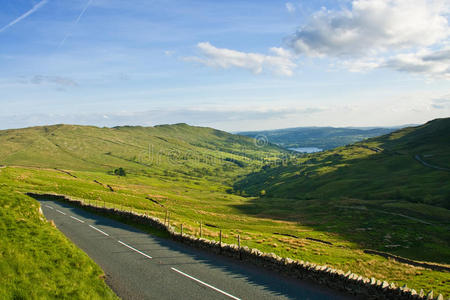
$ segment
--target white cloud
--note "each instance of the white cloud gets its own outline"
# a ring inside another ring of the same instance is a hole
[[[324,8],[314,14],[311,19],[290,38],[288,44],[296,54],[314,57],[327,57],[334,58],[339,66],[353,72],[365,71],[383,67],[398,71],[424,75],[430,77],[450,78],[450,48],[448,48],[450,33],[450,27],[448,19],[450,12],[450,2],[443,0],[352,0],[350,8],[338,10],[328,10]]]
[[[285,6],[289,13],[294,13],[296,9],[294,5],[295,4],[290,3],[292,2],[287,2],[285,5]]]
[[[35,84],[54,84],[62,86],[78,86],[77,82],[72,79],[67,77],[57,76],[56,76],[35,75],[30,79],[30,83]]]
[[[289,76],[293,75],[293,69],[297,66],[294,62],[291,54],[288,50],[281,48],[271,48],[270,51],[273,55],[266,55],[258,53],[252,53],[242,52],[234,50],[222,48],[216,48],[208,42],[203,42],[196,45],[201,52],[203,57],[189,57],[184,60],[199,62],[208,66],[226,69],[233,67],[241,68],[249,70],[256,74],[266,71],[279,75]]]
[[[17,23],[28,17],[30,15],[39,9],[49,1],[47,0],[42,0],[31,8],[31,9],[23,14],[0,29],[0,33],[11,27]]]
[[[420,74],[423,74],[427,76],[447,78],[450,79],[450,48],[438,51],[422,50],[415,53],[399,54],[387,61],[383,66],[394,69],[398,71]]]
[[[290,40],[290,44],[297,53],[312,56],[363,56],[379,54],[391,50],[408,49],[416,47],[424,47],[434,45],[450,37],[450,29],[447,18],[449,11],[448,1],[439,0],[353,0],[350,9],[334,10],[328,10],[324,8],[312,16],[311,20],[299,29]]]
[[[431,106],[433,109],[444,110],[450,111],[450,95],[448,95],[443,97],[434,99],[432,101]]]
[[[164,53],[166,56],[171,56],[175,54],[175,51],[171,50],[165,50]]]

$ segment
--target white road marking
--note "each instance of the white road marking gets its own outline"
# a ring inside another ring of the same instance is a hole
[[[65,215],[67,214],[57,209],[56,210],[56,211],[64,215]]]
[[[91,225],[88,226],[99,232],[105,235],[105,236],[109,236],[110,235],[101,230]]]
[[[171,269],[176,272],[199,283],[212,289],[229,297],[230,298],[237,300],[241,300],[241,299],[234,296],[219,289],[213,286],[191,276],[177,269],[172,267]]]
[[[126,244],[119,240],[118,242],[123,245],[144,256],[150,259],[152,259],[152,257],[132,247]]]
[[[48,205],[45,205],[47,208],[54,209],[54,208]]]
[[[77,218],[73,216],[69,216],[73,219],[74,219],[79,222],[84,223],[86,223],[84,221]]]

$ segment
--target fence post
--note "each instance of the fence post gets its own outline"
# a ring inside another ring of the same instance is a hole
[[[167,221],[168,215],[168,211],[166,208],[164,223],[165,226]]]
[[[168,213],[167,226],[170,227],[170,212]]]
[[[181,236],[183,236],[183,223],[181,223]]]
[[[200,239],[202,236],[202,222],[200,222]]]
[[[106,208],[105,198],[104,201],[104,208]]]
[[[239,257],[240,261],[242,259],[241,254],[241,248],[240,241],[240,237],[239,233],[237,239],[238,245]]]
[[[220,229],[219,240],[220,252],[222,252],[222,229]]]

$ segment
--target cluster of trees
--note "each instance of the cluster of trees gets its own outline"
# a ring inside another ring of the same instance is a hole
[[[126,176],[126,174],[125,170],[121,167],[118,168],[114,170],[114,174],[120,176]]]

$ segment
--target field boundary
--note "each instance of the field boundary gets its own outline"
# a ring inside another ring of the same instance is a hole
[[[450,272],[450,267],[442,265],[430,263],[431,262],[422,262],[409,259],[399,256],[384,252],[368,249],[364,249],[364,253],[381,256],[385,258],[392,259],[399,262],[419,267],[430,269],[435,271],[439,271]]]
[[[433,290],[426,295],[423,290],[417,291],[406,286],[398,287],[394,284],[372,278],[367,278],[349,271],[345,272],[326,265],[319,265],[301,260],[293,260],[289,258],[283,258],[273,253],[265,253],[257,249],[233,244],[228,244],[217,241],[205,239],[175,231],[173,227],[164,223],[160,219],[145,214],[92,205],[79,200],[72,199],[64,195],[31,193],[25,194],[36,199],[43,199],[61,201],[83,208],[112,215],[119,216],[141,225],[146,225],[164,232],[168,233],[171,239],[178,241],[191,246],[252,264],[296,278],[310,280],[319,284],[327,286],[330,288],[348,293],[362,299],[398,299],[402,300],[417,299],[443,299],[442,295],[433,298]]]

